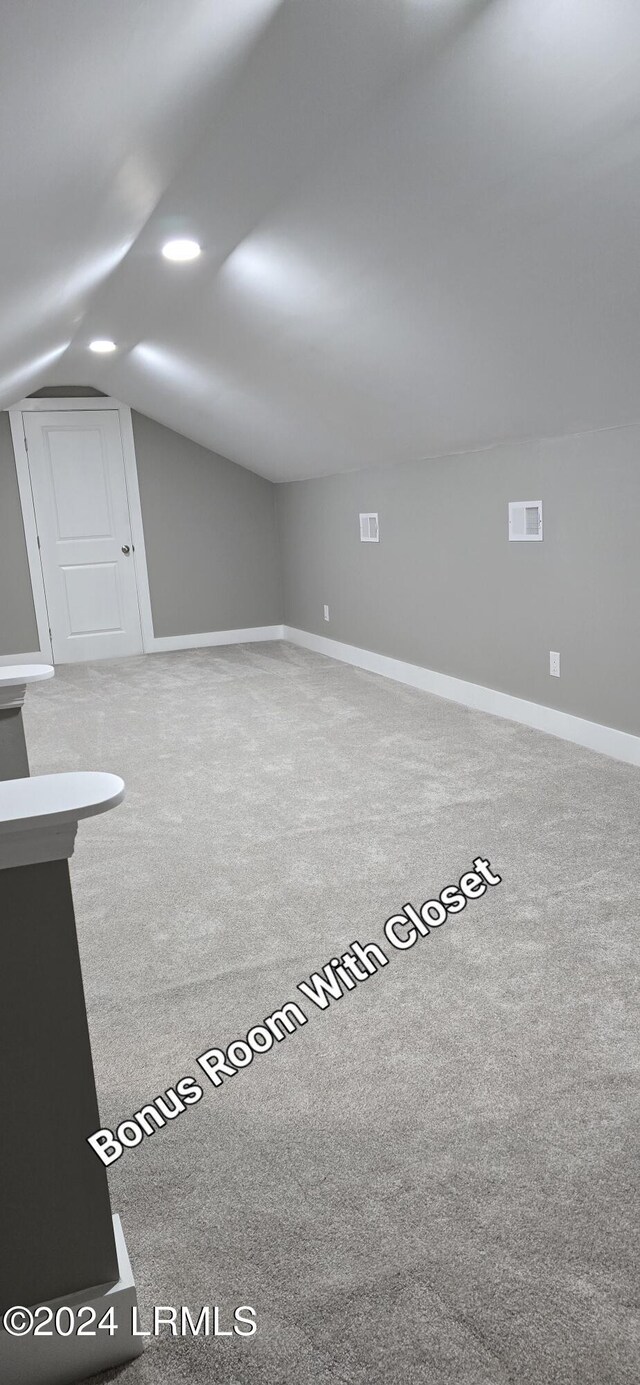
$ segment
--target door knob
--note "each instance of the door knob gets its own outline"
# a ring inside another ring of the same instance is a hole
[[[130,552],[130,546],[126,544],[122,546],[122,550],[121,550],[123,554],[128,555]]]

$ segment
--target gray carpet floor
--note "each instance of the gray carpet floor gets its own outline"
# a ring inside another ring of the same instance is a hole
[[[144,1319],[152,1305],[255,1305],[259,1327],[253,1338],[152,1340],[140,1361],[105,1377],[127,1385],[308,1385],[503,1385],[618,1385],[640,1379],[638,1300],[638,941],[640,773],[629,766],[284,644],[274,642],[59,668],[54,681],[29,690],[25,718],[32,773],[89,767],[122,773],[128,794],[121,808],[81,826],[71,865],[102,1121],[112,1127],[185,1074],[198,1074],[194,1058],[210,1045],[224,1047],[288,998],[302,1000],[295,984],[354,940],[381,941],[384,920],[408,900],[418,906],[486,854],[504,882],[415,947],[268,1053],[118,1162],[109,1173],[113,1207],[122,1215]]]

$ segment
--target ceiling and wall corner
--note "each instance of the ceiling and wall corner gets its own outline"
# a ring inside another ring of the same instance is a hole
[[[280,480],[400,463],[520,438],[560,434],[636,421],[640,332],[637,215],[640,202],[640,8],[624,0],[347,0],[109,0],[22,1],[4,6],[0,74],[3,108],[0,170],[6,195],[0,273],[0,405],[7,405],[43,384],[82,380],[265,477]],[[197,238],[203,254],[191,264],[169,264],[160,253],[167,238]],[[112,338],[117,350],[102,358],[87,351],[93,337]]]

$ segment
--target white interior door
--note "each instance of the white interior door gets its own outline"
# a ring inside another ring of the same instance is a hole
[[[45,590],[52,638],[54,662],[71,662],[141,653],[143,648],[119,415],[116,410],[25,412],[23,417]]]

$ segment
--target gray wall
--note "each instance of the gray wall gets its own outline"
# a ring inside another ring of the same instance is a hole
[[[22,517],[8,413],[0,411],[0,656],[37,652],[39,643],[32,595]]]
[[[163,636],[250,627],[278,623],[282,620],[275,508],[275,485],[140,414],[132,414],[155,634]]]
[[[133,421],[155,635],[166,636],[276,624],[282,621],[274,485],[141,415],[133,413]],[[8,414],[0,412],[0,656],[37,652],[38,642]],[[94,393],[87,388],[59,387],[37,391],[40,396]]]
[[[284,484],[277,487],[285,621],[294,626],[544,704],[640,735],[640,426],[511,446],[445,459]],[[509,543],[507,536],[507,501],[543,499],[544,538],[541,543]],[[378,510],[380,515],[380,544],[359,543],[358,512]],[[549,676],[549,650],[561,651],[561,679]],[[330,605],[330,624],[322,620],[324,601]]]
[[[280,622],[412,662],[640,735],[640,425],[506,447],[450,458],[275,486],[143,416],[133,415],[155,631],[160,636],[249,627]],[[0,412],[0,655],[36,651],[37,638],[8,419]],[[545,539],[539,544],[510,544],[507,539],[507,501],[543,498]],[[358,542],[358,511],[379,510],[382,541],[377,545]],[[549,649],[561,651],[561,678],[549,677]],[[323,602],[330,603],[331,623],[322,620]],[[278,545],[284,591],[281,605]]]
[[[3,1117],[3,1253],[0,1259],[0,1314],[15,1301],[41,1303],[88,1287],[116,1281],[118,1268],[106,1171],[87,1144],[87,1135],[100,1127],[68,863],[56,860],[0,871],[3,963],[0,973],[0,1009],[3,1025],[0,1101]],[[35,1379],[28,1366],[4,1377],[13,1381]],[[49,1377],[60,1378],[55,1366]]]

